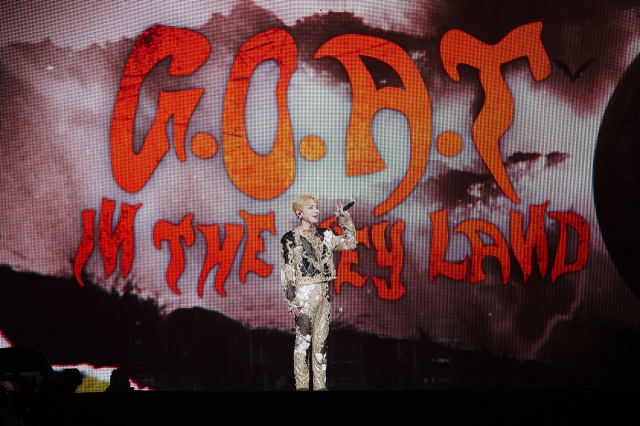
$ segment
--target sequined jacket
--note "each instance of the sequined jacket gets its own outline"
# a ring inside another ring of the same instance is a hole
[[[357,244],[355,227],[350,217],[340,216],[339,223],[344,231],[344,236],[337,236],[330,229],[322,228],[317,228],[308,231],[298,228],[288,232],[282,237],[280,254],[281,282],[288,311],[297,308],[301,308],[301,303],[296,297],[296,289],[306,285],[329,281],[336,278],[336,272],[333,257],[333,250],[354,250]]]

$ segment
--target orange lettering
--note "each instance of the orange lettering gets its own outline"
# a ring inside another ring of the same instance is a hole
[[[415,188],[425,171],[431,144],[431,107],[426,87],[420,74],[408,54],[397,45],[381,38],[365,35],[347,34],[333,38],[321,46],[314,57],[319,58],[330,56],[339,60],[345,68],[350,78],[353,93],[352,110],[346,143],[346,176],[356,176],[384,170],[386,166],[374,144],[371,134],[371,123],[377,111],[387,108],[396,110],[404,114],[408,119],[411,137],[411,151],[408,170],[398,186],[386,200],[374,209],[374,215],[379,216],[391,210],[404,201]],[[405,89],[386,87],[376,91],[375,83],[361,59],[361,55],[371,57],[389,64],[399,75]]]
[[[402,244],[402,236],[405,226],[405,221],[399,220],[391,226],[390,235],[391,244],[388,250],[384,233],[389,223],[385,222],[373,225],[372,230],[372,237],[373,243],[376,249],[376,261],[379,267],[391,267],[391,272],[389,281],[390,287],[387,286],[387,282],[383,279],[372,276],[373,281],[377,288],[379,298],[386,300],[398,300],[406,291],[401,281],[401,273],[403,265],[404,255],[404,248]]]
[[[500,71],[500,65],[521,57],[527,57],[534,80],[539,81],[547,77],[551,71],[551,64],[540,38],[543,23],[537,22],[520,26],[509,33],[496,45],[488,45],[459,30],[450,30],[441,38],[440,51],[441,59],[448,75],[455,81],[460,81],[457,66],[461,64],[467,64],[479,70],[480,82],[485,94],[485,102],[472,127],[473,140],[481,157],[499,186],[508,198],[516,203],[520,202],[511,184],[499,152],[499,139],[512,124],[514,109],[513,99]]]
[[[348,283],[356,287],[363,287],[368,276],[362,276],[351,269],[352,265],[358,265],[359,260],[357,251],[355,250],[340,251],[337,273],[337,278],[335,282],[335,286],[336,294],[340,294],[340,288],[343,283]],[[369,229],[367,225],[364,228],[356,230],[356,238],[359,243],[363,244],[368,248],[370,247],[369,234]]]
[[[194,214],[189,214],[177,225],[164,220],[158,221],[154,227],[153,235],[154,245],[158,250],[162,250],[162,241],[169,241],[170,259],[166,274],[166,279],[169,286],[174,293],[181,295],[181,291],[177,288],[177,283],[185,268],[185,257],[183,248],[180,239],[182,238],[188,247],[194,244],[195,238],[192,222]]]
[[[331,226],[335,224],[337,225],[337,220],[335,216],[331,216],[320,223],[319,227],[322,228],[332,229],[337,235],[338,231],[342,231],[342,234],[338,234],[338,235],[342,235],[343,233],[342,228],[341,228],[337,226]]]
[[[257,254],[264,252],[264,242],[260,234],[264,231],[269,231],[272,235],[276,235],[274,215],[274,212],[264,215],[252,215],[242,210],[239,213],[244,220],[247,226],[247,238],[243,255],[240,272],[241,283],[246,284],[246,277],[249,272],[253,272],[262,277],[267,277],[273,269],[274,265],[267,265],[263,260],[256,258]]]
[[[464,221],[454,229],[454,233],[464,233],[470,241],[472,248],[472,256],[470,278],[471,283],[483,281],[487,278],[482,267],[482,263],[485,257],[489,256],[496,257],[500,263],[502,274],[502,283],[504,284],[508,281],[510,274],[510,259],[508,246],[502,234],[496,226],[488,222],[480,220],[473,219]],[[494,240],[495,244],[485,245],[478,234],[480,232],[486,234]]]
[[[133,262],[134,252],[134,224],[135,214],[142,204],[131,206],[123,203],[121,209],[121,214],[114,233],[112,230],[113,213],[115,206],[115,201],[103,198],[98,228],[98,246],[102,256],[105,269],[105,279],[109,277],[116,267],[116,258],[119,249],[122,245],[121,260],[123,276],[125,279],[129,273]]]
[[[550,202],[548,201],[541,206],[529,206],[529,226],[525,237],[523,226],[523,214],[515,211],[511,211],[510,220],[510,225],[511,245],[515,256],[523,271],[524,282],[526,282],[532,272],[532,257],[533,249],[535,246],[538,266],[542,277],[545,276],[548,264],[548,251],[546,234],[544,222],[544,213]]]
[[[297,66],[297,47],[292,37],[282,29],[270,29],[253,37],[243,44],[237,53],[228,82],[224,101],[222,139],[224,161],[230,178],[236,187],[246,194],[256,199],[267,200],[277,197],[290,187],[295,178],[295,162],[293,137],[287,102],[287,90],[290,79]],[[280,77],[276,87],[276,97],[278,112],[278,123],[276,137],[272,150],[268,155],[258,155],[249,145],[245,125],[245,103],[251,77],[258,64],[269,59],[275,59],[280,67]]]
[[[220,265],[216,273],[215,280],[215,287],[217,292],[222,296],[228,295],[224,289],[224,284],[230,272],[237,251],[244,235],[244,228],[242,225],[224,224],[226,234],[221,246],[218,225],[195,225],[204,234],[207,244],[207,250],[204,264],[199,278],[198,287],[198,295],[202,299],[205,282],[210,271],[216,264]]]
[[[200,89],[194,89],[177,92],[161,92],[158,109],[154,122],[139,153],[134,152],[134,124],[140,90],[143,80],[155,65],[165,58],[172,56],[169,72],[169,76],[182,76],[191,75],[207,60],[210,50],[210,44],[204,36],[189,30],[156,25],[148,29],[140,35],[126,63],[116,100],[111,125],[110,141],[112,169],[116,183],[123,189],[133,193],[139,191],[147,182],[161,160],[169,149],[169,141],[165,131],[170,117],[174,116],[174,141],[178,157],[182,162],[186,157],[184,145],[186,130],[191,115],[204,91]]]
[[[464,280],[467,272],[468,256],[461,262],[457,263],[446,261],[444,260],[449,242],[449,234],[447,218],[447,210],[445,209],[429,215],[432,226],[432,239],[431,237],[429,272],[431,283],[439,275],[443,275],[451,279],[459,281]]]
[[[96,210],[82,210],[83,233],[80,245],[77,251],[74,261],[74,275],[78,283],[82,286],[84,286],[81,276],[83,268],[94,249],[94,221]]]
[[[557,250],[551,274],[552,282],[555,282],[558,277],[565,273],[579,271],[586,265],[590,248],[590,232],[588,224],[586,220],[577,214],[569,212],[552,212],[548,215],[559,222],[560,234]],[[571,265],[565,265],[566,257],[568,234],[567,226],[574,228],[578,233],[578,238],[577,259]]]

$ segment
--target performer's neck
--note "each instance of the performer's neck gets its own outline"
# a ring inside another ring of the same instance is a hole
[[[307,231],[312,230],[316,227],[312,225],[311,222],[304,219],[303,218],[300,222],[299,228]]]

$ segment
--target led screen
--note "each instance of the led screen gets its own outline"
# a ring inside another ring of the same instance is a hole
[[[611,385],[632,387],[640,321],[637,212],[640,207],[638,124],[640,85],[638,6],[631,2],[347,1],[285,2],[257,1],[103,2],[2,2],[0,49],[0,190],[3,198],[0,213],[0,328],[3,346],[33,346],[45,352],[56,369],[79,367],[85,379],[80,391],[104,391],[114,368],[125,368],[133,388],[155,390],[292,389],[293,322],[285,306],[279,259],[282,235],[299,224],[291,205],[297,195],[310,193],[319,197],[322,225],[339,233],[333,203],[356,201],[351,211],[357,231],[358,249],[335,254],[336,279],[330,283],[332,309],[328,374],[331,389],[501,388]]]

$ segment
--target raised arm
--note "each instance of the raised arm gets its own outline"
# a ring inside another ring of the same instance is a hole
[[[334,236],[331,240],[332,250],[338,251],[347,250],[352,250],[356,249],[357,244],[356,233],[355,227],[352,220],[350,216],[339,216],[339,224],[344,231],[344,236]]]
[[[281,283],[284,294],[285,301],[288,311],[290,312],[294,309],[299,308],[299,303],[296,298],[295,279],[295,270],[293,264],[293,239],[288,238],[286,234],[281,240],[280,259],[281,279]]]

